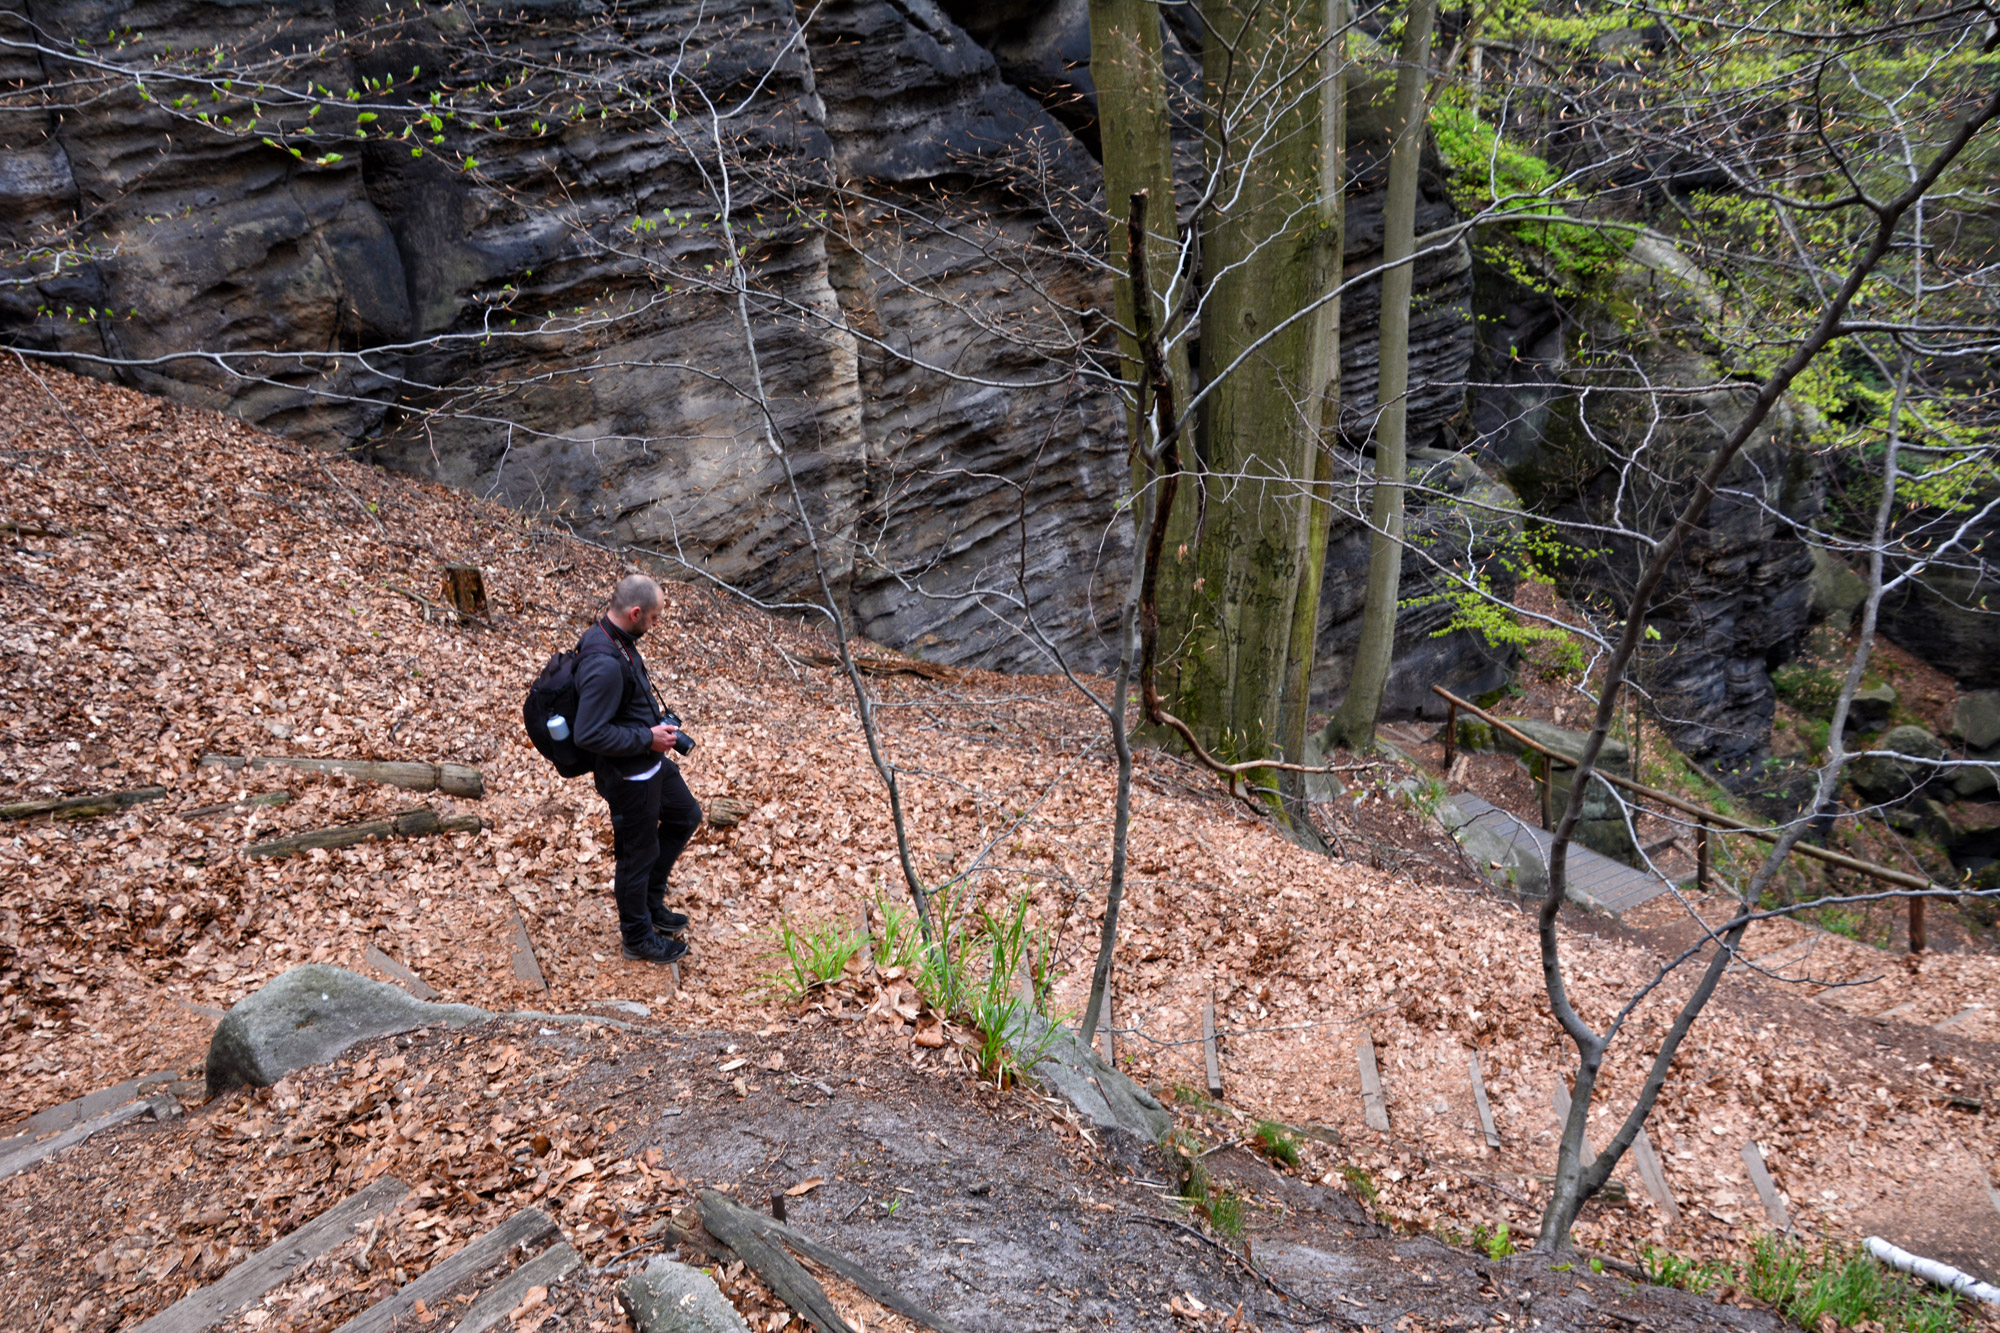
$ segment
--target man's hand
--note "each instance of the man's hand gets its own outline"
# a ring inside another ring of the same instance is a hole
[[[662,754],[671,752],[679,736],[679,729],[672,724],[662,723],[651,728],[651,750]]]

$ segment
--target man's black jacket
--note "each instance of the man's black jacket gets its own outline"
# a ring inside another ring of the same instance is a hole
[[[661,719],[645,667],[634,639],[605,618],[584,633],[577,646],[580,657],[576,671],[578,705],[572,733],[574,745],[596,757],[597,771],[623,778],[640,775],[664,757],[651,749],[652,729]]]

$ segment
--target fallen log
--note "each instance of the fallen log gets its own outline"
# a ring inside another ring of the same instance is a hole
[[[769,1243],[774,1239],[853,1284],[886,1308],[937,1333],[963,1333],[957,1324],[933,1312],[843,1254],[774,1219],[762,1215],[710,1190],[699,1195],[702,1228],[737,1254],[777,1294],[824,1333],[835,1333],[845,1326],[826,1300],[824,1290],[800,1264]],[[768,1265],[780,1275],[777,1281],[759,1263]],[[807,1304],[791,1299],[795,1290]]]
[[[710,1190],[700,1194],[700,1211],[704,1229],[730,1248],[773,1292],[820,1333],[855,1333],[833,1307],[823,1288],[804,1267],[767,1237],[764,1219]]]
[[[484,794],[483,773],[477,768],[451,763],[436,764],[420,761],[384,761],[349,759],[323,759],[283,756],[236,756],[209,753],[200,759],[199,768],[220,767],[236,770],[282,767],[312,772],[342,774],[358,780],[389,785],[416,792],[436,791],[469,799],[482,799]]]
[[[239,813],[257,808],[278,806],[288,803],[289,795],[284,792],[268,792],[251,796],[239,801],[229,801],[188,808],[174,812],[177,817],[185,819],[225,813]]]
[[[165,787],[147,787],[121,791],[0,805],[0,819],[15,820],[31,818],[47,814],[60,819],[71,820],[110,814],[139,803],[161,799],[168,794]]]
[[[486,822],[476,815],[440,816],[428,806],[400,813],[389,819],[316,830],[290,835],[249,846],[243,851],[246,858],[286,857],[314,849],[335,849],[396,836],[414,837],[478,831]]]

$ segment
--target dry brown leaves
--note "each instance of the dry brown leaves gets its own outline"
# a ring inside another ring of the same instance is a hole
[[[865,905],[903,892],[884,803],[840,680],[807,660],[812,637],[678,585],[646,652],[662,689],[703,742],[686,769],[697,796],[740,798],[755,808],[736,829],[701,833],[674,877],[696,954],[677,995],[661,971],[619,960],[609,894],[609,830],[594,792],[556,779],[520,736],[519,698],[546,654],[571,643],[622,566],[616,559],[494,506],[286,446],[226,419],[41,371],[83,436],[19,370],[0,369],[11,415],[0,514],[68,534],[23,541],[5,556],[0,772],[14,798],[161,783],[173,796],[110,819],[7,829],[0,851],[0,1118],[159,1067],[198,1064],[209,1023],[195,1006],[225,1007],[283,968],[312,958],[355,967],[375,942],[455,1001],[571,1011],[614,997],[653,1005],[655,1022],[758,1027],[778,1013],[758,992],[777,922],[853,921]],[[1555,1140],[1549,1093],[1570,1063],[1544,1005],[1531,921],[1432,862],[1385,871],[1296,849],[1169,758],[1147,756],[1138,785],[1115,1005],[1123,1058],[1160,1092],[1201,1085],[1200,1009],[1216,998],[1230,1102],[1264,1116],[1340,1129],[1346,1150],[1309,1145],[1316,1175],[1359,1164],[1381,1188],[1383,1209],[1414,1226],[1531,1225]],[[1689,1221],[1669,1237],[1649,1204],[1591,1210],[1581,1238],[1627,1253],[1643,1241],[1714,1253],[1758,1225],[1737,1150],[1754,1133],[1809,1232],[1854,1236],[1894,1190],[1920,1189],[1948,1153],[2000,1165],[1991,1048],[1964,1044],[1946,1065],[1874,1049],[1841,1014],[1801,1023],[1746,978],[1731,981],[1682,1054],[1652,1130]],[[888,747],[902,769],[920,869],[936,884],[961,876],[978,904],[996,910],[1020,893],[1057,944],[1056,1006],[1078,1012],[1102,909],[1112,787],[1102,728],[1057,681],[965,673],[952,681],[879,677]],[[253,838],[375,816],[417,803],[409,794],[271,770],[245,776],[194,768],[204,751],[452,760],[485,768],[489,830],[248,865],[237,851]],[[438,1197],[508,1199],[525,1189],[513,1141],[482,1117],[418,1143],[445,1173]],[[1656,967],[1643,945],[1574,931],[1565,937],[1578,1004],[1599,1023]],[[946,1059],[958,1046],[889,978],[849,996],[910,1059]],[[418,602],[450,560],[481,565],[496,612],[492,629],[445,625]],[[1636,1014],[1606,1075],[1603,1101],[1622,1112],[1685,981],[1674,981]],[[1981,963],[1936,960],[1908,984],[1939,1010],[2000,988]],[[1354,1050],[1363,1023],[1378,1046],[1394,1134],[1363,1128]],[[511,978],[505,937],[518,910],[554,991],[530,997]],[[1497,1156],[1479,1145],[1464,1070],[1477,1049],[1506,1146]],[[288,805],[193,820],[178,809],[281,788]],[[1929,1089],[1954,1083],[1985,1096],[1986,1113],[1955,1111]],[[550,1136],[563,1164],[591,1159],[590,1140]],[[400,1113],[379,1105],[356,1123],[387,1139]],[[1338,814],[1351,831],[1392,796]]]

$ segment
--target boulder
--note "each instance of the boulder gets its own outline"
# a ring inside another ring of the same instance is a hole
[[[1864,685],[1856,690],[1850,703],[1849,724],[1865,730],[1871,730],[1886,723],[1899,697],[1898,692],[1885,682],[1870,686]]]
[[[1960,800],[1977,800],[1988,799],[2000,792],[2000,753],[1972,757],[1989,761],[1976,766],[1957,768],[1949,772],[1949,789],[1953,797]]]
[[[1876,804],[1899,803],[1939,779],[1941,771],[1929,764],[1908,762],[1891,755],[1880,755],[1857,759],[1849,766],[1848,781],[1863,799]],[[1919,760],[1944,760],[1950,754],[1942,742],[1919,726],[1903,725],[1891,729],[1869,744],[1869,750],[1890,751]]]
[[[1808,547],[1812,563],[1810,578],[1811,612],[1813,620],[1829,622],[1844,630],[1867,597],[1867,582],[1847,565],[1822,547]]]
[[[358,1042],[438,1023],[459,1027],[491,1017],[488,1012],[469,1005],[425,1003],[394,986],[327,964],[305,964],[286,971],[234,1006],[215,1028],[207,1059],[207,1093],[211,1097],[236,1085],[268,1086],[293,1070],[329,1061]]]
[[[750,1333],[747,1325],[707,1273],[664,1256],[656,1256],[618,1287],[621,1302],[638,1333]]]
[[[1987,690],[1964,695],[1954,705],[1951,722],[1951,735],[1976,751],[1985,751],[2000,746],[2000,690]],[[1995,633],[2000,635],[2000,627],[1996,627]]]
[[[1023,1006],[1007,1037],[1008,1048],[1045,1086],[1062,1096],[1107,1134],[1124,1133],[1148,1145],[1160,1142],[1173,1127],[1169,1113],[1150,1093],[1105,1061],[1067,1026],[1057,1026]]]
[[[1511,838],[1483,823],[1474,823],[1452,799],[1448,798],[1437,807],[1437,818],[1459,843],[1477,871],[1497,885],[1528,897],[1540,897],[1547,892],[1548,864],[1534,840],[1526,836]]]
[[[1576,841],[1606,856],[1631,864],[1639,864],[1638,852],[1613,787],[1595,777],[1585,795],[1582,818],[1575,833]],[[1558,754],[1577,760],[1581,757],[1588,734],[1532,719],[1507,717],[1506,724]],[[1597,768],[1620,777],[1630,777],[1630,749],[1624,742],[1608,736],[1598,755]],[[1496,729],[1496,746],[1503,752],[1520,755],[1538,783],[1549,763],[1542,754],[1529,750],[1513,737]],[[1570,799],[1574,769],[1559,763],[1553,765],[1552,811],[1558,818]]]

